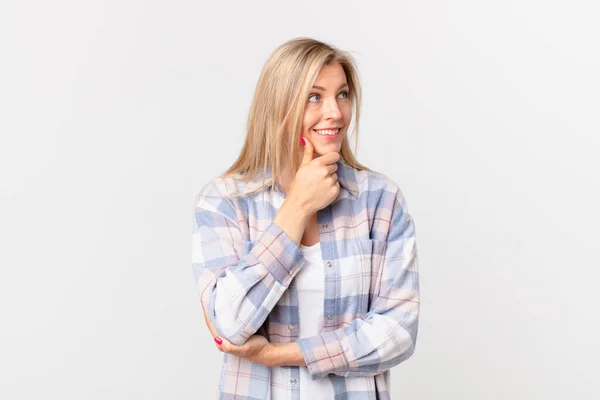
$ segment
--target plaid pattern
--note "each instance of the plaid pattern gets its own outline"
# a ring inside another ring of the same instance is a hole
[[[286,195],[279,188],[239,198],[223,199],[218,196],[241,190],[248,184],[229,178],[214,178],[199,198],[194,212],[192,265],[202,301],[217,332],[235,344],[242,344],[254,334],[262,334],[272,342],[299,342],[307,367],[285,366],[271,368],[225,353],[219,388],[219,399],[299,399],[299,368],[307,368],[312,379],[327,379],[332,383],[336,399],[389,399],[389,369],[410,357],[415,349],[418,328],[419,300],[418,262],[414,223],[398,185],[381,173],[354,169],[339,159],[337,172],[341,190],[335,202],[317,212],[321,250],[325,275],[324,328],[319,336],[298,338],[299,305],[294,278],[306,262],[300,249],[273,220]]]

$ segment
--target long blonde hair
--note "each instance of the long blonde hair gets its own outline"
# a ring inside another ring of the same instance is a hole
[[[349,88],[349,98],[353,107],[354,139],[354,150],[357,146],[362,96],[358,70],[355,59],[347,52],[340,50],[329,44],[306,37],[298,37],[290,40],[279,46],[271,55],[263,67],[254,94],[247,121],[245,142],[237,160],[218,178],[231,177],[245,181],[253,181],[262,170],[264,178],[268,167],[271,169],[271,175],[252,187],[248,185],[244,191],[223,196],[228,198],[242,196],[264,189],[268,186],[274,189],[276,182],[281,182],[284,166],[293,166],[295,171],[301,165],[302,154],[299,150],[303,116],[308,96],[314,82],[323,66],[333,63],[339,63],[344,70]],[[343,140],[340,151],[341,160],[346,164],[361,170],[371,170],[357,161],[350,147],[347,133]]]

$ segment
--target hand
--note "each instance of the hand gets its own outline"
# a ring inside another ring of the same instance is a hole
[[[313,159],[314,148],[308,138],[303,137],[305,141],[304,157],[300,166],[290,187],[290,192],[288,197],[292,198],[306,210],[310,214],[324,208],[332,202],[338,196],[340,188],[336,171],[338,167],[336,163],[341,157],[338,152],[331,152]]]
[[[275,365],[276,356],[274,356],[275,350],[275,346],[268,341],[263,335],[254,335],[248,339],[246,343],[240,346],[235,345],[228,341],[227,339],[219,337],[217,332],[210,320],[210,319],[203,305],[202,306],[206,323],[215,341],[218,350],[227,353],[246,359],[253,362],[271,367]]]

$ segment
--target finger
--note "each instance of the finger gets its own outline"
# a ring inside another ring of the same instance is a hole
[[[203,304],[202,307],[206,324],[213,338],[217,336],[218,336],[218,334],[212,323],[208,314]]]
[[[243,353],[242,348],[244,346],[238,346],[233,344],[226,339],[224,338],[219,337],[220,341],[221,339],[221,344],[217,343],[217,348],[221,351],[239,356]]]
[[[333,163],[333,164],[326,165],[325,167],[328,172],[328,175],[330,175],[336,171],[338,170],[338,165],[337,163]]]
[[[221,337],[215,329],[203,304],[202,303],[202,307],[206,323],[213,338],[216,346],[219,351],[230,353],[230,352],[237,351],[238,346],[233,345],[226,339]]]
[[[304,137],[301,138],[304,139],[305,143],[304,148],[304,153],[302,161],[301,166],[304,165],[312,160],[314,156],[314,148],[312,144],[308,138]]]
[[[316,157],[322,165],[330,165],[336,163],[341,157],[339,153],[337,152],[330,152],[318,157]]]

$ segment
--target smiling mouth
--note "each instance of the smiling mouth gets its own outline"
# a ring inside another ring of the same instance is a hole
[[[341,129],[342,128],[338,128],[336,129],[327,129],[323,130],[319,129],[320,130],[314,129],[313,130],[318,134],[324,136],[334,136],[340,133]]]

